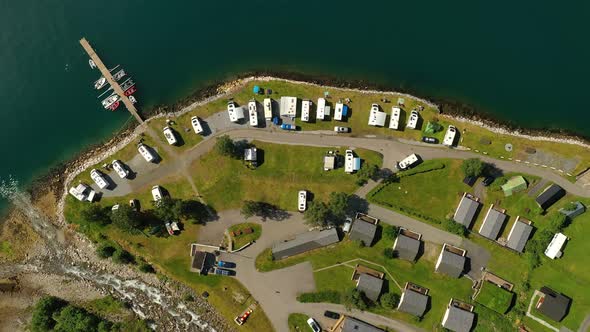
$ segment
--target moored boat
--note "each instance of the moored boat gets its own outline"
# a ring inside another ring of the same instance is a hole
[[[88,62],[91,69],[95,69],[96,67],[96,65],[92,59],[89,59]]]
[[[119,100],[119,96],[115,94],[113,94],[105,99],[101,102],[104,108],[108,108],[112,105]]]
[[[120,105],[120,101],[117,101],[110,106],[109,105],[109,109],[112,111],[115,111],[119,106]]]
[[[99,90],[104,87],[107,83],[107,82],[106,78],[101,76],[97,81],[95,81],[94,85],[95,89]]]
[[[134,104],[137,103],[137,99],[132,95],[131,95],[128,97],[130,101]]]
[[[135,86],[131,86],[130,88],[124,91],[125,96],[129,96],[136,92],[137,90]]]

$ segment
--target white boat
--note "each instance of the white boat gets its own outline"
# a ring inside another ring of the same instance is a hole
[[[258,125],[258,117],[256,101],[255,100],[251,100],[248,104],[249,115],[250,125],[254,127],[257,127]]]
[[[164,135],[167,141],[170,145],[174,145],[177,144],[177,139],[174,133],[170,127],[164,127],[163,130]]]
[[[155,155],[153,154],[148,146],[142,143],[140,145],[139,143],[138,150],[139,152],[147,162],[151,162],[155,160]]]
[[[119,100],[119,96],[115,94],[112,94],[112,95],[108,97],[102,101],[102,104],[105,109],[107,109]]]
[[[128,96],[129,100],[134,104],[138,102],[137,101],[136,99],[133,95],[129,95],[131,96]]]
[[[96,90],[99,90],[104,87],[107,83],[107,81],[105,77],[101,76],[96,82],[95,80],[94,86]]]
[[[408,121],[407,127],[411,129],[416,129],[419,119],[419,115],[417,111],[416,110],[412,110]]]
[[[265,119],[269,121],[272,120],[272,100],[269,98],[265,98],[264,101],[264,109]]]
[[[91,69],[95,69],[96,67],[96,65],[92,59],[89,59],[88,62]]]
[[[203,132],[203,129],[201,124],[197,116],[193,116],[191,119],[191,123],[194,130],[196,134],[199,134]]]
[[[308,122],[310,118],[310,114],[311,102],[310,100],[303,100],[302,103],[302,109],[301,116],[301,120],[305,122]]]
[[[128,169],[126,169],[123,163],[119,160],[114,160],[112,163],[112,165],[114,169],[119,176],[122,179],[127,177],[129,173]]]
[[[108,187],[108,183],[105,178],[103,174],[99,171],[95,169],[92,169],[90,173],[90,176],[91,178],[96,184],[100,189],[104,189]]]
[[[113,75],[114,80],[118,81],[126,75],[126,71],[125,73],[124,69],[122,69],[120,70]]]

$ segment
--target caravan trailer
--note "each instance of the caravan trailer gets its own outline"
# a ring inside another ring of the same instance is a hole
[[[325,114],[326,100],[323,98],[318,98],[318,100],[316,110],[316,119],[320,120],[324,120],[325,118]]]
[[[257,127],[258,125],[258,120],[257,105],[255,100],[251,100],[248,104],[249,116],[250,125],[254,127]]]
[[[270,98],[265,98],[263,104],[264,102],[264,111],[265,119],[268,121],[272,120],[272,99]]]
[[[142,143],[141,142],[138,146],[138,151],[147,162],[151,162],[155,160],[155,156],[151,150],[148,146]]]
[[[419,115],[417,111],[416,110],[412,110],[408,121],[407,127],[411,129],[416,129],[419,119]]]
[[[301,121],[308,122],[310,118],[311,101],[309,100],[304,100],[303,99],[302,104]]]
[[[114,160],[112,163],[113,168],[121,179],[125,178],[129,175],[129,171],[120,160]]]
[[[399,122],[401,111],[401,110],[399,107],[393,106],[389,125],[389,128],[394,130],[398,130],[399,128]]]
[[[173,131],[170,127],[164,127],[163,129],[163,133],[167,141],[170,145],[176,145],[178,141]]]
[[[229,101],[227,106],[228,116],[229,114],[230,121],[235,123],[244,118],[244,112],[243,108],[239,107],[236,107],[235,103],[233,101]]]
[[[416,154],[412,154],[410,155],[398,163],[398,169],[403,170],[409,169],[418,164],[419,160],[418,156]]]
[[[95,169],[92,169],[90,173],[91,178],[101,190],[107,188],[109,184],[103,174],[99,171]]]
[[[449,126],[443,140],[443,145],[451,147],[454,143],[456,134],[456,127],[452,126],[454,125],[449,125]]]
[[[346,106],[342,103],[338,102],[337,104],[336,102],[334,113],[334,119],[340,121],[342,121],[344,116],[346,116],[347,106]],[[345,110],[346,108],[346,112]]]
[[[203,129],[201,124],[197,116],[193,116],[192,118],[191,116],[191,124],[196,134],[199,134],[203,132]]]
[[[307,204],[307,191],[303,190],[302,190],[298,192],[298,209],[300,212],[304,212],[306,210]]]

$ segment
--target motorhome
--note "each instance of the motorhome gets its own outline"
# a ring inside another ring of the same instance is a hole
[[[108,187],[110,185],[109,184],[103,174],[99,171],[95,169],[92,169],[90,173],[91,178],[96,184],[100,189],[104,189]]]
[[[325,118],[325,114],[326,100],[323,98],[318,98],[318,100],[316,110],[316,119],[320,120],[324,120]]]
[[[191,124],[196,134],[199,134],[203,132],[203,129],[199,119],[197,116],[193,116],[192,118],[191,116]]]
[[[303,190],[302,190],[298,192],[298,209],[300,212],[304,212],[306,210],[307,204],[307,191]]]
[[[443,145],[448,146],[450,147],[454,145],[454,143],[456,135],[457,130],[455,129],[457,128],[452,125],[449,125],[449,126],[443,140]]]
[[[244,119],[244,112],[243,108],[239,107],[236,107],[235,103],[233,101],[229,101],[227,105],[227,109],[230,121],[235,123],[241,121],[239,120]]]
[[[176,145],[177,143],[178,142],[173,130],[169,127],[168,126],[163,128],[163,133],[169,145]]]
[[[156,186],[153,186],[151,191],[152,195],[154,201],[157,202],[161,200],[163,196],[163,193],[161,187],[158,185],[154,185]]]
[[[418,124],[419,119],[419,115],[417,111],[416,110],[412,110],[410,115],[408,121],[407,127],[411,129],[416,129]]]
[[[402,110],[398,107],[394,106],[392,107],[392,111],[390,119],[389,128],[394,130],[398,130],[399,128],[399,122],[401,111]]]
[[[113,168],[121,179],[125,178],[129,175],[129,171],[125,166],[120,160],[114,160],[112,163]]]
[[[265,119],[268,121],[272,120],[272,115],[273,117],[272,110],[272,99],[270,98],[265,98],[263,102]]]
[[[310,117],[311,101],[309,100],[303,100],[302,103],[302,109],[301,116],[301,120],[305,122],[309,122]]]
[[[142,143],[141,142],[138,146],[138,151],[147,162],[151,162],[155,160],[155,156],[153,152],[152,153],[151,148],[146,145]]]
[[[419,160],[418,156],[416,154],[412,154],[410,155],[398,163],[398,168],[401,170],[405,170],[410,168],[418,164]]]
[[[255,100],[251,100],[248,104],[249,117],[250,125],[254,127],[257,127],[258,125],[258,120],[257,105]]]

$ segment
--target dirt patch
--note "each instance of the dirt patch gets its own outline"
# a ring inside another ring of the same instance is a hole
[[[28,253],[39,241],[39,237],[34,231],[28,222],[26,218],[21,212],[15,210],[10,212],[4,221],[0,225],[0,262],[13,262],[22,260],[26,258]]]
[[[428,242],[424,242],[424,252],[421,258],[419,259],[424,259],[433,262],[437,260],[439,253],[440,255],[441,246]]]

